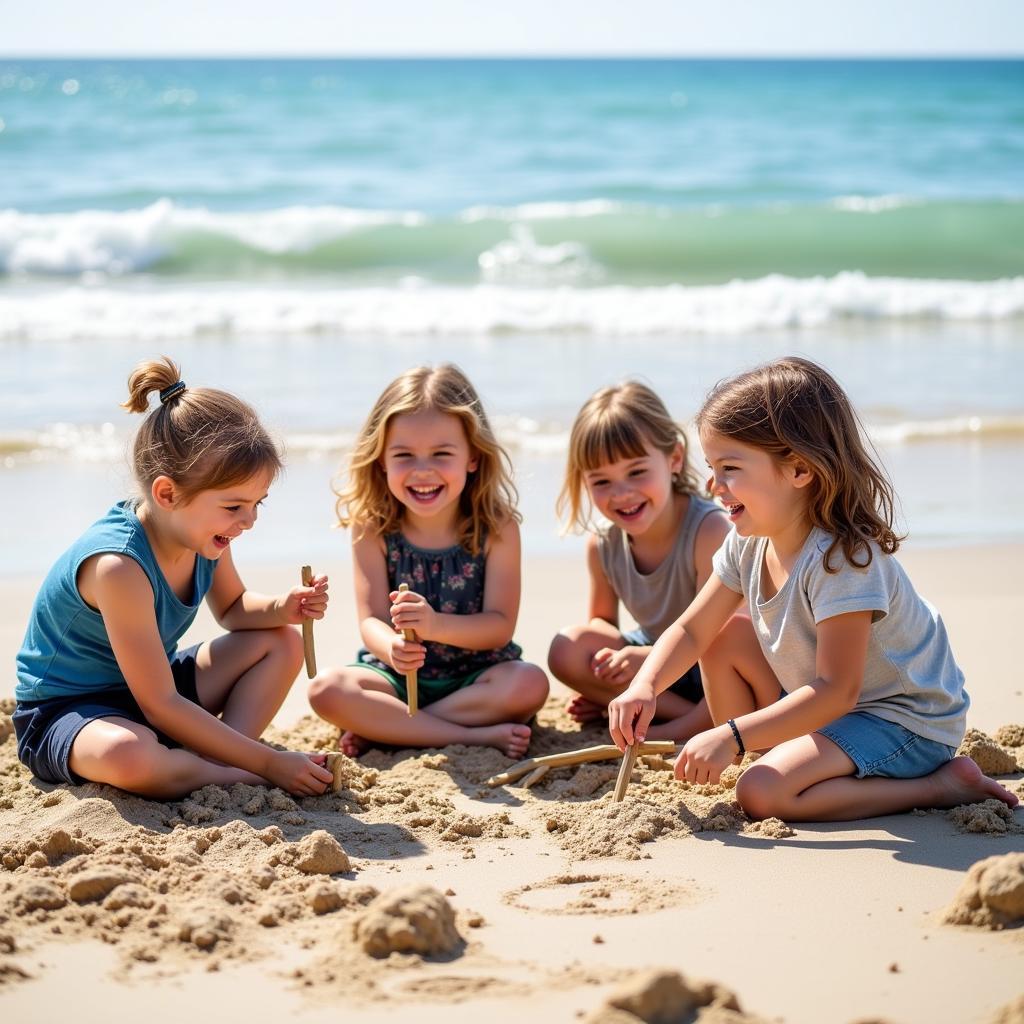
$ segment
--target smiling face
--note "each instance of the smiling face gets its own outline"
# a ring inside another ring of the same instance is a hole
[[[173,502],[168,508],[172,528],[179,542],[185,547],[209,559],[217,559],[241,533],[255,526],[259,508],[266,496],[273,477],[269,470],[258,473],[244,481],[222,488],[203,490],[185,503]],[[159,500],[159,488],[165,476],[154,483],[154,496]]]
[[[388,490],[413,516],[432,519],[444,515],[456,519],[459,498],[466,485],[468,475],[477,468],[478,460],[470,448],[461,420],[453,414],[429,409],[395,416],[388,426],[382,459]]]
[[[793,529],[806,528],[807,486],[813,478],[807,468],[794,460],[780,461],[764,450],[741,443],[711,430],[701,432],[701,442],[711,474],[709,485],[712,494],[723,506],[740,536],[757,536],[778,537]]]
[[[673,476],[681,470],[683,461],[682,449],[680,444],[668,455],[645,442],[643,454],[601,465],[584,473],[584,480],[594,507],[600,514],[632,536],[640,536],[667,514],[672,514]]]

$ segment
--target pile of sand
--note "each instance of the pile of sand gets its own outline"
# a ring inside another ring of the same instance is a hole
[[[974,760],[986,775],[995,776],[1014,773],[1019,770],[1021,764],[1019,748],[1024,744],[1024,727],[1017,725],[1001,727],[995,739],[980,730],[973,728],[968,729],[957,753],[969,757]]]
[[[996,929],[1018,926],[1024,922],[1024,853],[1011,853],[1000,856],[989,857],[972,865],[952,904],[944,912],[942,919],[945,923],[968,925]]]
[[[650,970],[633,975],[613,992],[600,1007],[585,1017],[585,1024],[678,1024],[763,1024],[763,1020],[743,1013],[733,992],[717,983],[689,981],[677,972],[669,970]]]
[[[982,833],[997,836],[1003,836],[1013,834],[1024,834],[1024,828],[1015,821],[1013,810],[1000,800],[992,798],[978,803],[958,806],[946,812],[947,816],[961,833]]]
[[[384,893],[372,901],[354,920],[352,934],[359,947],[366,953],[376,958],[384,958],[393,953],[436,956],[455,952],[463,943],[455,923],[455,912],[445,896],[429,886],[415,885]]]

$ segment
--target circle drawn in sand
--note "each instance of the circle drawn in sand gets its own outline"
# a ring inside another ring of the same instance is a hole
[[[654,912],[675,907],[693,901],[697,891],[677,884],[671,886],[661,880],[631,877],[623,875],[563,874],[512,890],[504,894],[503,902],[518,909],[542,914],[615,916]]]

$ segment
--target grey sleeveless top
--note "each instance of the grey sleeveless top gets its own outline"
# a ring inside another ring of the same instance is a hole
[[[642,574],[636,567],[630,547],[628,534],[619,527],[611,525],[599,535],[598,549],[601,564],[607,578],[623,605],[652,644],[685,610],[696,596],[696,570],[694,562],[695,541],[699,526],[707,516],[722,511],[714,502],[696,495],[690,495],[688,508],[677,534],[674,546],[664,561],[648,574]]]

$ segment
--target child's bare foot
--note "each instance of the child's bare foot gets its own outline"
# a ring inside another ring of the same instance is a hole
[[[941,807],[952,807],[981,801],[992,798],[999,800],[1011,807],[1015,807],[1019,802],[1018,797],[1004,788],[999,783],[983,774],[977,764],[970,757],[958,756],[937,770],[931,777],[937,788],[937,798],[934,805]]]
[[[569,716],[579,723],[584,724],[601,719],[607,719],[608,715],[607,706],[595,702],[577,694],[569,704],[566,709]]]
[[[346,730],[342,735],[339,744],[340,751],[350,758],[356,758],[367,751],[372,746],[372,742],[354,733],[350,730]]]
[[[532,732],[528,726],[516,723],[507,723],[493,726],[480,727],[475,730],[479,737],[478,742],[482,745],[490,746],[499,750],[509,758],[518,759],[522,758],[528,747]]]

